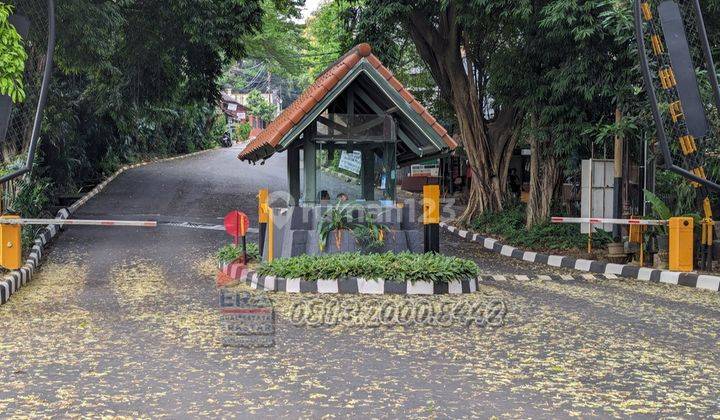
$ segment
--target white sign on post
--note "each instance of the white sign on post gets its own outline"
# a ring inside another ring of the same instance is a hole
[[[581,217],[586,218],[613,218],[613,198],[614,164],[613,160],[588,159],[582,161],[581,205]],[[612,231],[612,224],[593,224],[593,231],[600,229],[608,231]],[[590,223],[581,223],[581,233],[585,234],[590,232]]]
[[[357,151],[350,153],[342,151],[339,164],[339,168],[346,170],[355,174],[360,174],[361,166],[361,152]]]

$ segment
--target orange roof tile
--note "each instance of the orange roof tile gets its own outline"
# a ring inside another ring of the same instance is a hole
[[[283,137],[310,112],[339,81],[364,58],[381,74],[413,109],[417,113],[422,116],[450,149],[456,148],[458,144],[447,132],[412,95],[374,55],[369,44],[364,43],[358,45],[350,50],[321,74],[312,85],[311,85],[262,132],[245,147],[238,157],[242,160],[254,160],[251,155],[262,149],[273,148],[277,147]]]

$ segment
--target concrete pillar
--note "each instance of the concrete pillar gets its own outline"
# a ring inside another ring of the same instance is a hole
[[[305,183],[304,198],[304,203],[314,203],[318,201],[316,187],[316,145],[311,139],[306,139],[303,147],[304,163],[304,179]]]
[[[363,198],[368,201],[374,201],[374,190],[375,156],[373,150],[369,147],[366,146],[362,148],[361,167],[362,189]]]
[[[299,148],[295,147],[287,149],[287,173],[289,185],[290,205],[298,205],[300,196],[300,153]]]

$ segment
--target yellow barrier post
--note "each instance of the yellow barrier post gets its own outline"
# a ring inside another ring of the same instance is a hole
[[[267,245],[268,249],[267,256],[267,261],[272,262],[274,258],[274,230],[273,217],[271,209],[269,209],[268,214],[268,241]]]
[[[269,208],[269,194],[268,189],[260,189],[257,196],[258,200],[258,206],[259,238],[258,243],[260,254],[264,256],[264,251],[265,237],[267,229]]]
[[[635,243],[639,245],[639,263],[642,268],[644,265],[644,244],[645,246],[644,238],[645,226],[637,225],[629,225],[629,240],[631,243]],[[631,216],[631,219],[639,218],[636,216]]]
[[[688,272],[693,270],[693,254],[694,240],[693,229],[694,221],[692,217],[674,217],[669,219],[669,266],[670,270],[675,271]]]
[[[21,237],[21,225],[0,224],[0,241],[1,245],[0,250],[0,265],[10,270],[15,270],[21,268],[21,254],[22,250]],[[0,219],[17,219],[21,216],[15,215],[1,215]]]
[[[424,235],[424,249],[426,253],[431,252],[439,253],[440,249],[439,243],[440,239],[439,222],[440,224],[440,190],[439,185],[425,185],[423,188],[423,213]]]

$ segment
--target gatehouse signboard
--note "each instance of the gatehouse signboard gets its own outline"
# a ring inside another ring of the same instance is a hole
[[[361,162],[361,152],[357,151],[350,153],[342,151],[339,164],[339,168],[346,170],[355,174],[360,174]]]

